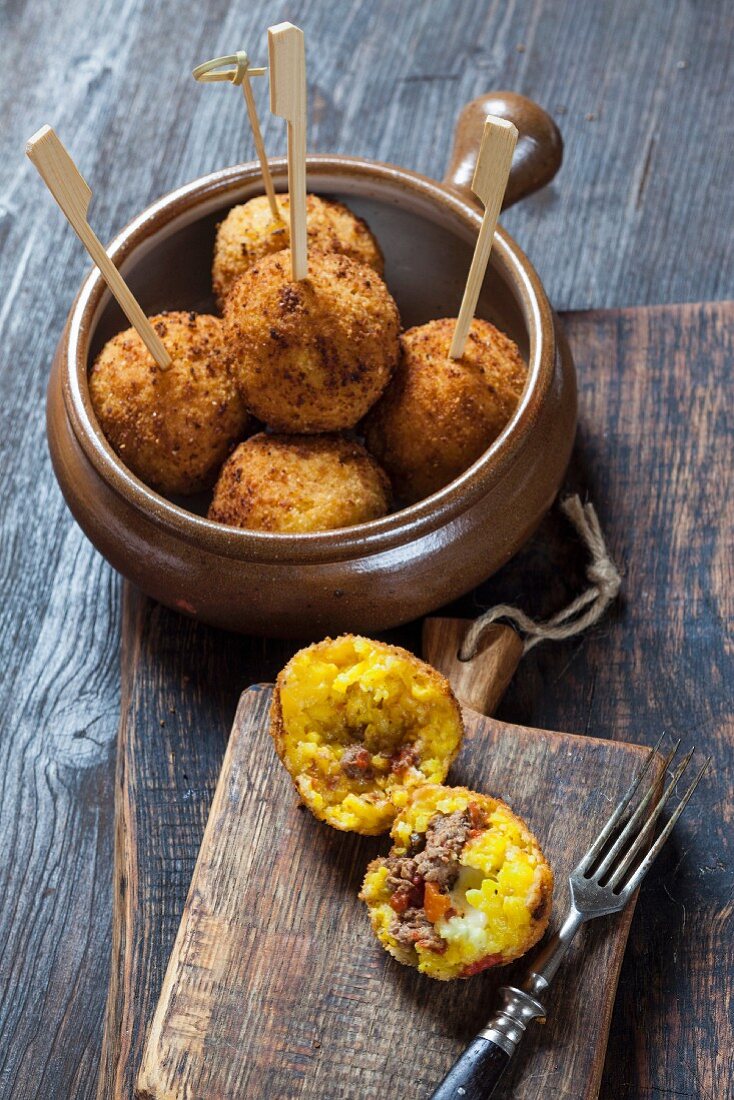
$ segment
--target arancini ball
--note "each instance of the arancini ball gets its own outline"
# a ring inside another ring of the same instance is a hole
[[[274,431],[301,433],[337,431],[354,427],[381,395],[390,380],[398,359],[400,321],[397,307],[381,278],[369,267],[337,254],[310,255],[307,279],[292,281],[289,249],[268,256],[250,268],[234,285],[225,305],[225,335],[234,373],[248,409]]]
[[[401,357],[394,376],[382,399],[371,411],[364,424],[366,444],[390,476],[397,498],[404,504],[413,503],[441,489],[470,466],[497,438],[514,412],[525,385],[528,370],[515,343],[486,320],[473,319],[462,358],[455,361],[448,357],[456,320],[435,319],[405,332],[401,339]]]
[[[169,370],[161,371],[134,328],[125,330],[108,341],[95,361],[89,376],[89,389],[94,410],[106,438],[127,467],[146,484],[166,494],[190,495],[212,486],[220,468],[233,446],[247,434],[250,418],[229,367],[224,349],[222,322],[214,316],[185,312],[168,312],[149,318],[173,361]]]
[[[212,275],[214,291],[221,309],[234,282],[253,264],[265,256],[290,246],[289,195],[279,195],[277,201],[283,220],[274,221],[267,196],[259,196],[232,208],[217,228]],[[381,249],[366,223],[340,202],[324,199],[310,193],[306,199],[308,252],[335,252],[366,264],[382,276],[384,265]]]
[[[279,757],[290,774],[300,798],[316,817],[339,830],[371,835],[386,832],[416,786],[443,781],[464,737],[461,710],[448,682],[439,672],[402,648],[354,635],[346,635],[314,644],[296,653],[277,678],[271,713],[271,731]]]
[[[507,964],[525,953],[542,937],[550,917],[554,876],[534,835],[503,801],[463,788],[431,785],[418,788],[391,828],[392,850],[369,865],[360,896],[368,907],[371,924],[379,942],[399,961],[437,979],[467,978],[487,968]]]
[[[390,502],[390,486],[387,477],[376,462],[361,445],[336,435],[290,436],[259,433],[237,447],[224,465],[216,484],[208,518],[232,526],[253,530],[286,533],[305,533],[347,527],[381,517],[387,513]]]

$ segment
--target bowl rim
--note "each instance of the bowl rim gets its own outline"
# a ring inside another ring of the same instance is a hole
[[[218,524],[168,500],[146,485],[125,466],[104,437],[93,410],[88,387],[88,350],[96,320],[109,299],[109,291],[96,267],[86,277],[71,308],[60,343],[63,402],[73,433],[87,458],[107,486],[166,532],[211,552],[247,561],[328,562],[379,553],[425,536],[461,516],[496,485],[517,457],[536,421],[554,378],[557,351],[553,314],[537,273],[510,235],[497,226],[490,260],[510,277],[529,336],[528,383],[512,417],[494,443],[457,478],[431,496],[377,520],[325,532],[303,534],[250,531]],[[150,237],[200,207],[257,182],[261,175],[257,161],[222,169],[198,178],[162,196],[136,216],[115,236],[106,251],[120,268],[138,254]],[[353,156],[311,155],[306,160],[311,183],[321,176],[354,180],[360,176],[408,193],[423,204],[447,208],[467,228],[469,238],[479,232],[481,212],[468,193],[410,170],[390,164]],[[287,164],[281,157],[271,162],[274,179],[284,182]]]

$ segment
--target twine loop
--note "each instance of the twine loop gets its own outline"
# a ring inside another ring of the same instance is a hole
[[[542,641],[565,639],[581,632],[598,621],[618,594],[621,583],[620,575],[608,551],[596,511],[591,503],[582,504],[578,495],[572,495],[560,502],[563,512],[579,533],[591,556],[585,572],[591,585],[569,605],[546,621],[537,622],[529,618],[521,609],[505,604],[496,605],[476,619],[467,632],[458,655],[461,660],[471,660],[477,652],[483,633],[489,625],[501,619],[509,621],[524,638],[523,654]]]

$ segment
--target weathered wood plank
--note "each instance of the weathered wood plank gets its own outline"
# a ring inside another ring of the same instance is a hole
[[[578,314],[565,317],[580,372],[580,428],[569,480],[595,500],[612,552],[624,572],[622,601],[591,636],[563,646],[540,645],[524,659],[497,716],[531,725],[580,730],[602,736],[650,742],[663,730],[712,754],[714,764],[655,873],[643,886],[619,988],[601,1100],[632,1100],[670,1093],[711,1100],[726,1096],[734,1079],[733,1010],[727,991],[734,968],[734,940],[731,935],[733,872],[731,823],[734,818],[734,651],[730,642],[734,614],[734,408],[731,379],[734,356],[734,302],[715,305]],[[473,598],[486,607],[513,591],[524,606],[561,606],[581,580],[565,577],[563,521],[552,516],[539,538]]]
[[[0,138],[0,329],[4,368],[0,373],[0,657],[2,661],[0,770],[0,1096],[93,1097],[109,951],[114,741],[118,715],[118,582],[74,527],[55,486],[44,442],[43,393],[53,347],[86,264],[81,247],[54,211],[21,151],[28,135],[43,121],[53,121],[96,190],[90,218],[105,240],[148,202],[185,179],[252,154],[239,101],[225,89],[202,91],[186,73],[195,62],[242,41],[257,56],[257,37],[268,23],[287,17],[305,25],[310,46],[311,148],[376,156],[440,175],[447,159],[453,122],[461,103],[491,86],[507,86],[535,97],[557,116],[566,140],[566,161],[556,184],[503,219],[537,264],[557,307],[733,297],[731,250],[734,103],[723,91],[732,85],[732,8],[728,3],[679,0],[580,5],[573,0],[473,3],[343,0],[336,20],[327,0],[203,5],[127,0],[120,6],[11,0],[0,6],[0,107],[4,124]],[[540,650],[520,673],[504,709],[521,720],[608,732],[621,712],[625,730],[640,713],[679,728],[719,721],[723,700],[719,605],[696,596],[697,618],[691,633],[648,623],[639,649],[626,631],[630,654],[586,680],[611,627],[579,650],[569,645],[555,658]],[[584,422],[581,457],[602,501],[623,458],[594,434],[617,427],[606,415]],[[675,683],[673,672],[623,703],[613,673],[645,665],[652,651],[661,668],[683,657],[699,679],[700,691]],[[710,569],[699,539],[687,549],[664,527],[681,593],[697,590],[697,571]],[[656,1070],[648,1048],[639,1054],[648,1085],[698,1092],[693,1075],[676,1063]],[[516,570],[498,578],[488,595],[527,599],[549,610],[559,593],[553,585],[521,591]],[[702,849],[695,852],[706,897],[725,898],[729,873]],[[646,607],[669,596],[648,556],[632,578],[647,590]],[[694,351],[702,345],[727,355],[722,327],[698,320]],[[256,85],[270,149],[283,152],[282,125],[267,119],[265,86]],[[695,493],[689,454],[671,474],[678,494]],[[681,900],[689,912],[699,881],[681,870]],[[621,1079],[635,1096],[635,1054],[627,1046]],[[655,511],[633,494],[644,518],[666,523],[663,502]],[[562,664],[570,659],[570,691],[560,691]],[[550,552],[535,550],[519,564],[541,564]],[[632,563],[639,546],[620,538],[619,545]],[[665,922],[650,949],[663,954]],[[593,369],[612,371],[603,353]],[[626,425],[627,451],[636,445]]]
[[[147,1020],[152,1012],[179,921],[181,900],[186,896],[238,696],[245,681],[272,678],[287,658],[287,643],[237,638],[187,622],[142,597],[126,584],[124,601],[121,729],[126,731],[124,751],[119,751],[116,786],[117,810],[114,955],[98,1089],[99,1100],[108,1096],[129,1097]]]

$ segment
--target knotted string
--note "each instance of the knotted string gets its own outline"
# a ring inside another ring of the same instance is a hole
[[[561,640],[578,634],[598,621],[619,592],[621,578],[608,552],[596,512],[591,502],[583,505],[578,495],[566,497],[561,503],[562,510],[578,532],[589,551],[591,558],[585,573],[591,585],[568,606],[546,621],[537,622],[529,618],[521,609],[504,604],[493,607],[476,619],[467,632],[458,655],[461,660],[470,660],[477,652],[482,635],[489,625],[501,619],[509,621],[524,637],[523,654],[527,652],[540,642],[546,640]]]

